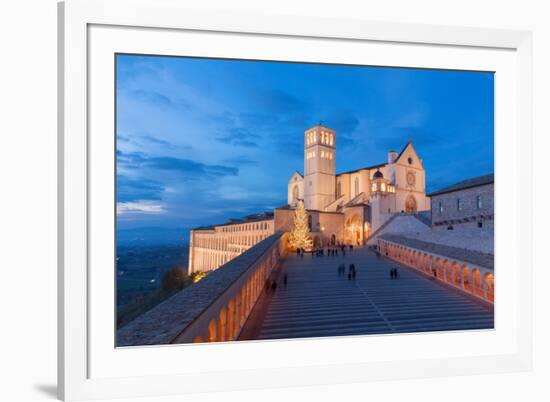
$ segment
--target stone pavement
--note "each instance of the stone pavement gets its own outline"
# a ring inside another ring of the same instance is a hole
[[[343,257],[318,257],[289,255],[280,271],[277,290],[263,293],[238,339],[272,339],[327,336],[477,329],[493,328],[494,318],[492,307],[417,272],[399,265],[383,257],[378,257],[365,247],[357,249]],[[348,280],[347,276],[339,276],[337,268],[340,263],[354,263],[357,271],[356,280]],[[390,280],[389,269],[397,266],[401,278]],[[284,287],[282,279],[285,272],[289,283]]]

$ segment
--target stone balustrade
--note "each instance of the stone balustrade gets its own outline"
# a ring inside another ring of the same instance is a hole
[[[240,255],[209,274],[199,282],[181,291],[120,329],[117,334],[117,346],[128,346],[182,343],[231,341],[237,338],[273,270],[286,254],[287,233],[277,232],[258,243]]]
[[[416,239],[394,234],[381,235],[378,241],[378,249],[382,255],[413,269],[417,270],[436,279],[490,303],[494,304],[494,270],[493,263],[494,259],[492,255],[464,249],[426,242]]]

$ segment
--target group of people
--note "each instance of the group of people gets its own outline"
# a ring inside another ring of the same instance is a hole
[[[297,256],[303,257],[304,255],[305,250],[302,248],[297,248],[296,251]]]
[[[327,248],[326,253],[327,256],[338,256],[340,251],[343,257],[346,255],[346,247],[347,247],[350,253],[351,253],[353,249],[353,245],[345,246],[346,245],[341,244],[343,245],[338,245],[334,247],[331,247]],[[312,250],[311,254],[312,258],[315,257],[320,257],[325,255],[325,249],[323,248],[318,248],[320,249],[316,249]],[[303,256],[303,251],[302,249],[301,256]]]
[[[400,276],[397,268],[392,268],[390,271],[390,279],[398,279]]]
[[[349,267],[347,275],[348,280],[354,280],[356,279],[356,275],[357,273],[355,265],[352,263],[353,264],[349,264]],[[338,276],[341,277],[346,277],[346,265],[341,263],[338,267]]]

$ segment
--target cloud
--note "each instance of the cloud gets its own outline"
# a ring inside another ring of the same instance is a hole
[[[173,149],[175,148],[174,144],[173,144],[169,142],[155,137],[150,135],[141,135],[138,137],[146,142],[162,146],[169,149]],[[191,148],[190,146],[187,148]]]
[[[218,136],[216,139],[221,142],[228,144],[239,146],[248,147],[258,147],[257,139],[259,139],[259,135],[252,133],[250,130],[243,128],[232,127],[227,129],[223,134]]]
[[[117,203],[117,215],[121,215],[131,213],[139,213],[156,214],[160,214],[166,212],[164,208],[161,204],[145,201],[139,202],[121,202]]]
[[[129,96],[137,100],[145,102],[150,103],[157,106],[172,106],[174,103],[171,98],[156,91],[150,90],[143,90],[133,90],[129,92]]]
[[[136,180],[123,175],[118,175],[116,188],[117,194],[117,201],[125,203],[130,202],[146,200],[160,200],[165,189],[162,184],[152,180]]]
[[[239,168],[222,165],[206,164],[188,159],[164,156],[156,157],[151,157],[141,152],[137,152],[125,153],[119,150],[117,152],[117,163],[126,168],[132,169],[145,168],[168,171],[173,171],[189,179],[200,179],[206,176],[213,177],[238,176]]]
[[[254,166],[258,165],[258,161],[250,159],[246,157],[240,156],[241,157],[237,156],[229,158],[228,158],[223,161],[231,165],[250,166]]]

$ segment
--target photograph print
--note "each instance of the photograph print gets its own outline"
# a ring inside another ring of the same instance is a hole
[[[119,54],[115,56],[116,216],[116,347],[393,334],[494,329],[494,73],[488,72],[252,60]]]

